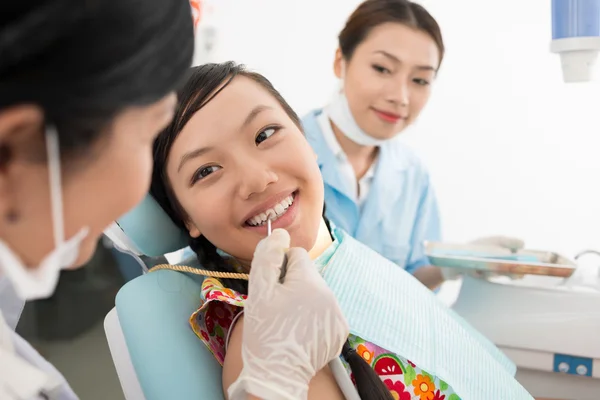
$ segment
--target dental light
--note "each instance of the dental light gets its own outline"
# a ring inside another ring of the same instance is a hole
[[[551,52],[559,54],[560,56],[564,82],[568,83],[593,81],[598,69],[597,61],[600,48],[600,0],[552,0],[552,33]]]

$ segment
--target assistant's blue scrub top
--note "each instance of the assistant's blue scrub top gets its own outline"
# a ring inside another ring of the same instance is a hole
[[[323,110],[315,110],[306,115],[302,121],[306,137],[317,155],[325,186],[326,216],[336,225],[361,242],[365,244],[411,273],[430,263],[424,252],[424,241],[439,241],[441,236],[441,226],[438,205],[427,170],[417,156],[401,140],[393,139],[381,145],[375,171],[375,175],[364,204],[360,207],[356,202],[356,195],[343,179],[343,175],[338,170],[338,161],[323,135],[318,119]]]

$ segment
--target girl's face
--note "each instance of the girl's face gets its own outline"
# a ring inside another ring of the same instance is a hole
[[[302,133],[273,96],[258,83],[245,76],[238,76],[193,116],[175,140],[168,157],[166,170],[173,192],[187,215],[186,225],[192,237],[204,236],[218,248],[247,264],[251,261],[256,246],[267,234],[266,218],[272,215],[272,229],[283,228],[289,232],[292,246],[310,250],[315,243],[321,219],[324,201],[323,184],[315,155]]]
[[[386,23],[375,27],[356,48],[349,61],[346,61],[339,50],[336,55],[334,70],[338,78],[343,79],[344,90],[353,116],[359,126],[368,134],[379,139],[386,139],[395,136],[416,119],[429,99],[431,86],[436,74],[440,59],[439,51],[433,39],[426,32],[414,29],[399,23]]]

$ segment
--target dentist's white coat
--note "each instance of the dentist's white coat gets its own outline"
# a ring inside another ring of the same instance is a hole
[[[0,276],[0,400],[36,400],[40,399],[57,400],[77,400],[78,398],[60,373],[49,363],[28,343],[14,331],[24,306],[24,301],[18,298],[12,287],[6,278]]]

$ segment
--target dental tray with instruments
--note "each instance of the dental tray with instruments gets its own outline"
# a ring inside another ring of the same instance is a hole
[[[503,275],[540,275],[566,278],[571,276],[576,268],[576,263],[556,253],[547,251],[523,250],[512,252],[508,249],[491,245],[459,244],[436,242],[425,242],[425,252],[432,265],[442,267],[492,272]]]

